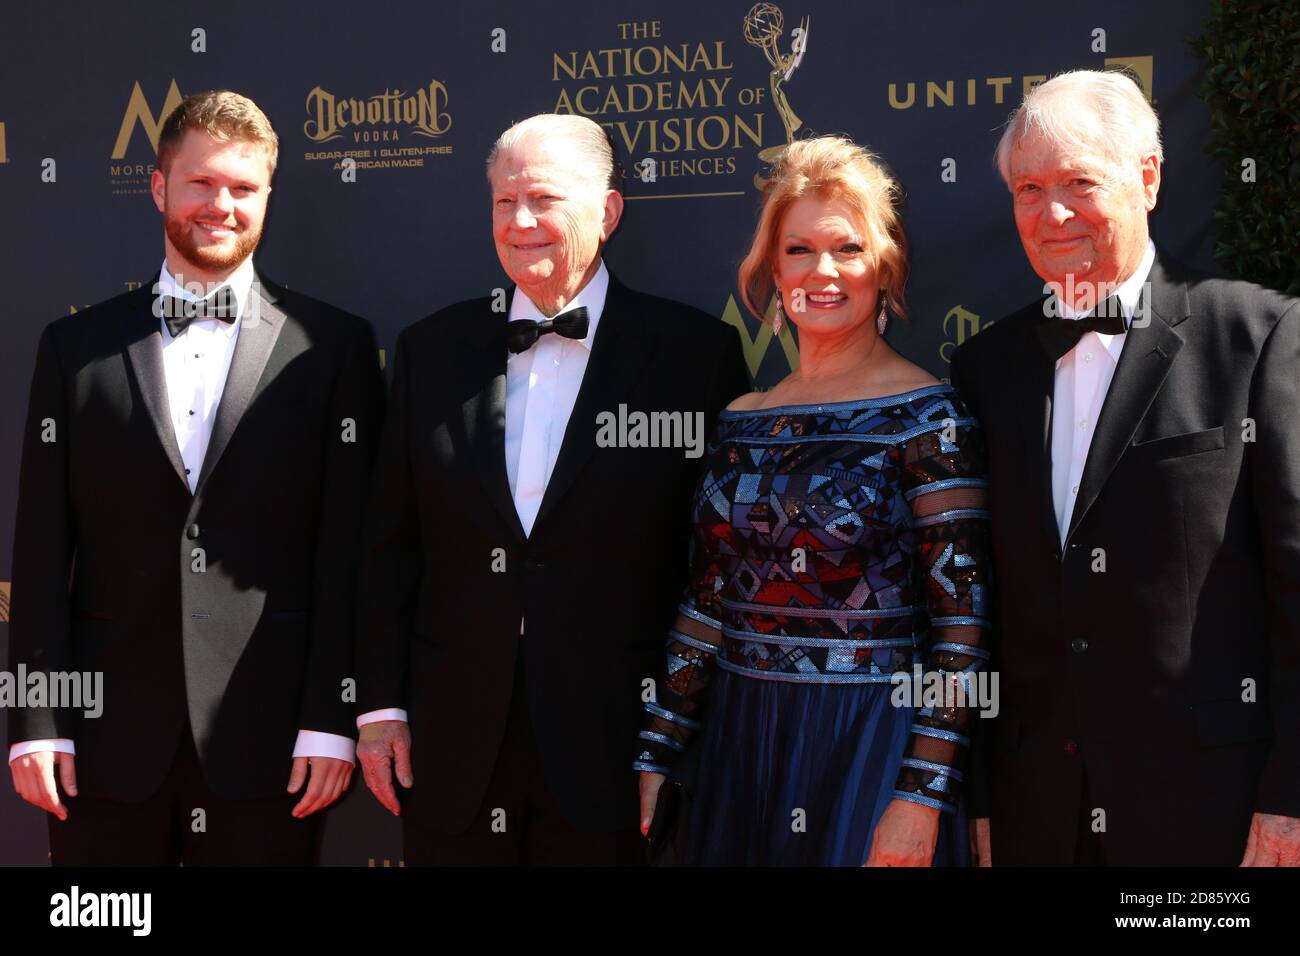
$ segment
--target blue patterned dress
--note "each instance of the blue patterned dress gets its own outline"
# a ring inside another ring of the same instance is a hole
[[[935,680],[969,680],[987,658],[989,540],[983,436],[951,386],[937,385],[870,400],[722,412],[694,499],[695,554],[692,581],[668,641],[667,675],[648,711],[636,769],[664,772],[697,732],[703,732],[689,831],[688,862],[705,865],[860,865],[867,860],[876,823],[892,798],[912,801],[943,811],[934,864],[965,864],[969,855],[961,793],[962,771],[976,705],[968,696],[932,701],[902,697],[894,675],[936,674]]]

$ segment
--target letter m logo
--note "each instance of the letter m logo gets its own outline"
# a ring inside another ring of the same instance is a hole
[[[740,334],[744,356],[751,379],[756,379],[760,368],[773,338],[771,319],[774,313],[775,295],[767,308],[764,322],[760,324],[757,335],[751,336],[734,297],[730,295],[722,316],[722,321],[737,328]],[[798,347],[791,334],[788,321],[783,324],[778,338],[790,370],[798,369],[799,361]]]
[[[112,159],[119,160],[124,158],[136,124],[142,124],[156,155],[162,124],[170,113],[182,101],[182,96],[173,78],[161,110],[156,117],[152,112],[142,90],[140,83],[136,81],[118,134],[112,155]]]

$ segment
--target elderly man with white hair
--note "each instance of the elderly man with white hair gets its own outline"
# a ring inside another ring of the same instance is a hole
[[[1045,298],[990,327],[955,352],[951,379],[984,425],[989,445],[994,564],[999,586],[994,663],[1001,676],[1001,714],[981,740],[984,814],[979,830],[982,857],[998,865],[1297,865],[1300,861],[1300,436],[1300,302],[1248,283],[1193,274],[1177,266],[1149,239],[1148,216],[1157,204],[1163,161],[1158,119],[1138,87],[1123,74],[1082,71],[1060,75],[1031,91],[1009,121],[996,152],[1025,253],[1044,283]]]
[[[404,330],[395,348],[391,414],[381,446],[362,568],[357,656],[358,754],[368,786],[383,805],[403,818],[404,859],[408,865],[611,864],[644,861],[633,760],[644,690],[660,671],[664,639],[689,570],[690,501],[700,466],[699,448],[719,410],[747,386],[736,330],[687,305],[630,290],[609,273],[601,254],[622,216],[621,174],[609,139],[597,124],[582,117],[547,114],[526,119],[501,135],[488,159],[493,235],[501,266],[515,284],[507,293],[450,306]],[[650,438],[606,425],[648,419],[676,428]]]

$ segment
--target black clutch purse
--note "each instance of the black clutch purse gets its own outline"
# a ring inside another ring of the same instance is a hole
[[[651,866],[684,866],[691,812],[692,795],[698,772],[699,756],[699,739],[697,738],[678,757],[660,789],[655,809],[647,835],[648,840],[647,861]]]

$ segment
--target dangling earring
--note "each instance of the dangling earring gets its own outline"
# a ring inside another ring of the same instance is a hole
[[[881,306],[876,322],[878,334],[883,336],[886,330],[888,319],[886,309],[887,299],[883,293],[878,297],[880,298]]]
[[[772,323],[773,332],[774,336],[779,336],[784,318],[784,312],[781,298],[778,291]]]

